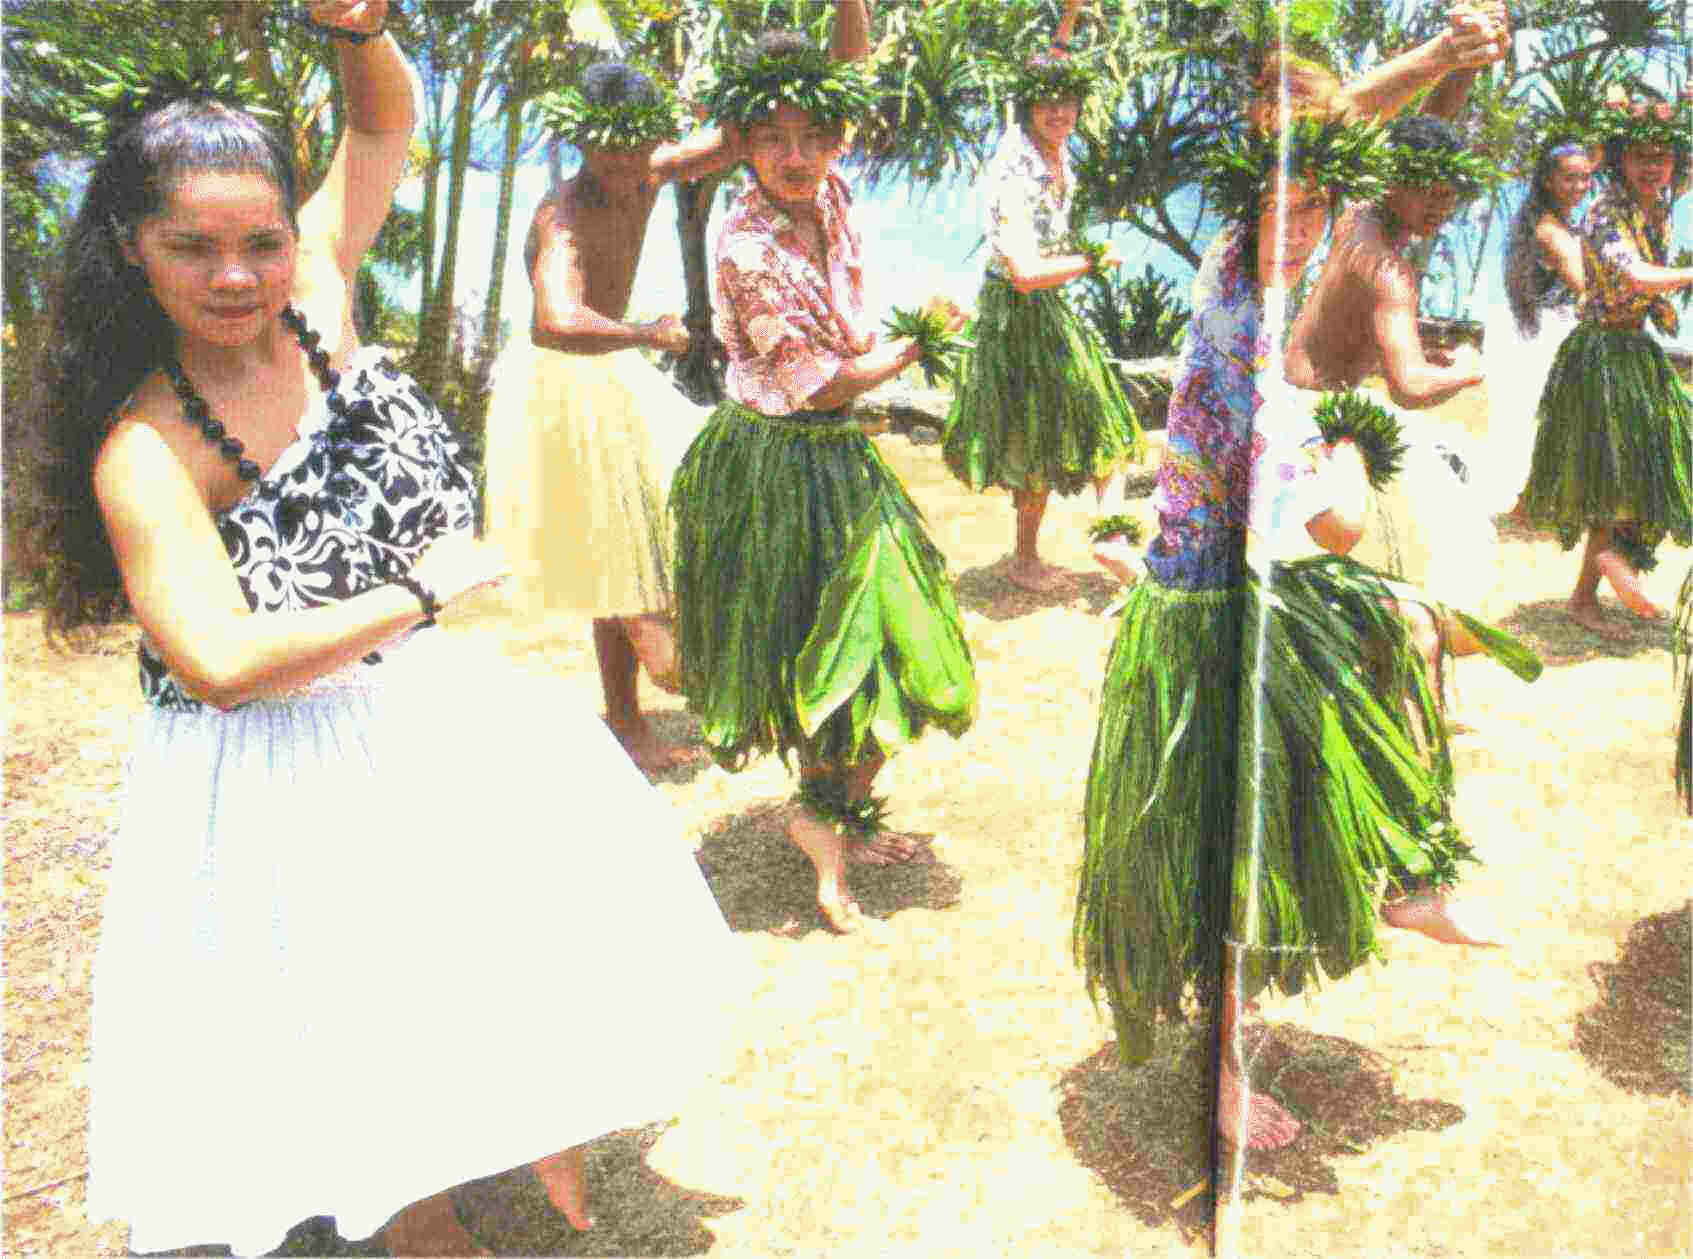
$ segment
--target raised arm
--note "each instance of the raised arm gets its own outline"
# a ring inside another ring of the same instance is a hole
[[[1065,50],[1073,36],[1082,0],[1067,0],[1066,6],[1054,34],[1053,42],[1055,47]]]
[[[692,133],[676,143],[660,145],[654,152],[649,169],[650,178],[658,183],[695,180],[736,165],[745,159],[744,148],[737,133],[729,129],[711,127]]]
[[[626,323],[598,313],[588,306],[581,254],[592,242],[580,240],[555,196],[542,204],[533,229],[539,241],[531,271],[534,299],[531,336],[535,346],[575,354],[600,354],[642,346],[679,353],[686,350],[689,336],[679,319],[670,315],[648,323]]]
[[[1388,255],[1373,270],[1370,284],[1373,307],[1371,314],[1372,330],[1388,391],[1395,404],[1408,409],[1420,409],[1438,405],[1464,389],[1483,383],[1483,375],[1435,365],[1424,356],[1417,319],[1418,289],[1410,264],[1396,255]]]
[[[1455,117],[1466,101],[1478,68],[1504,57],[1509,41],[1508,30],[1502,36],[1495,20],[1480,12],[1455,12],[1449,29],[1411,50],[1383,63],[1342,88],[1335,103],[1348,120],[1386,121],[1402,110],[1419,91],[1437,84],[1423,111],[1448,119]]]
[[[864,59],[870,51],[870,24],[872,13],[872,0],[836,0],[830,52],[835,61],[854,62]]]
[[[346,102],[347,122],[324,181],[299,212],[302,255],[320,254],[332,258],[343,277],[352,278],[391,209],[394,192],[405,168],[415,116],[416,76],[391,35],[384,34],[360,44],[326,35],[335,44]],[[320,25],[364,33],[380,29],[387,15],[387,0],[328,0],[311,5],[312,20]]]

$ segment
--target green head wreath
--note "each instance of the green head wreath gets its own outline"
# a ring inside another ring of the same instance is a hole
[[[1343,199],[1374,200],[1388,188],[1387,152],[1379,126],[1301,118],[1287,135],[1288,180],[1313,185]],[[1218,145],[1204,158],[1204,184],[1211,199],[1224,214],[1238,221],[1256,223],[1265,189],[1276,177],[1282,154],[1281,137],[1247,127],[1221,134]]]
[[[1325,395],[1314,414],[1314,421],[1325,443],[1331,447],[1344,440],[1353,440],[1362,459],[1369,484],[1377,490],[1383,489],[1399,475],[1408,446],[1402,439],[1402,428],[1397,418],[1390,412],[1358,392]]]
[[[869,81],[854,64],[835,61],[823,50],[810,47],[775,53],[753,50],[718,65],[716,81],[705,95],[710,115],[718,124],[744,128],[767,119],[783,105],[792,105],[819,122],[844,124],[869,113],[874,101]]]
[[[537,110],[546,129],[579,149],[636,149],[677,139],[682,131],[676,99],[670,89],[653,76],[651,94],[613,104],[590,103],[578,87],[569,87],[549,93],[537,100]]]
[[[1097,67],[1090,61],[1064,54],[1042,53],[1030,58],[1004,65],[1000,72],[1006,96],[1019,104],[1042,101],[1071,99],[1084,102],[1094,91],[1098,77]]]
[[[1686,153],[1693,138],[1693,103],[1684,97],[1675,101],[1636,101],[1608,102],[1608,107],[1600,112],[1598,127],[1601,137],[1619,147],[1634,145],[1665,148],[1680,154]]]
[[[1416,149],[1401,145],[1389,144],[1387,150],[1390,172],[1388,179],[1390,186],[1425,188],[1448,184],[1464,197],[1473,197],[1498,184],[1503,176],[1498,167],[1483,155],[1466,150]]]
[[[246,111],[268,123],[276,122],[276,112],[263,106],[259,87],[244,72],[245,53],[229,54],[219,43],[203,48],[172,47],[143,66],[135,56],[123,56],[91,66],[96,76],[88,89],[100,107],[79,113],[71,122],[88,133],[95,147],[103,150],[124,128],[157,110],[181,100],[208,100]]]

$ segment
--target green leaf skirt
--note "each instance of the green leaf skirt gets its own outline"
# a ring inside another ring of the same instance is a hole
[[[1565,549],[1572,548],[1585,529],[1626,521],[1645,548],[1653,548],[1668,535],[1684,547],[1693,543],[1693,397],[1674,371],[1658,341],[1645,332],[1582,323],[1559,346],[1541,398],[1537,436],[1523,508],[1537,524],[1557,528]]]
[[[846,767],[882,756],[934,724],[958,737],[973,720],[976,698],[973,664],[942,556],[927,534],[919,509],[854,421],[805,422],[766,417],[734,402],[724,402],[691,445],[673,481],[670,503],[676,526],[677,637],[685,695],[719,764],[739,769],[754,752],[798,753],[801,765]]]
[[[955,394],[943,434],[943,456],[953,475],[973,489],[1051,490],[1070,496],[1144,455],[1144,440],[1134,413],[1096,337],[1057,287],[1020,295],[1008,281],[989,274],[979,295],[974,348],[966,352],[958,368]]]
[[[1074,943],[1091,994],[1108,997],[1124,1061],[1143,1060],[1159,1016],[1180,1020],[1190,990],[1207,1009],[1218,994],[1226,950],[1233,949],[1242,991],[1296,993],[1320,975],[1341,977],[1374,954],[1379,900],[1385,890],[1448,884],[1471,852],[1452,821],[1453,768],[1431,685],[1379,573],[1338,556],[1273,565],[1268,599],[1254,574],[1228,590],[1185,590],[1144,579],[1129,595],[1108,663],[1085,798],[1085,844],[1074,923]]]

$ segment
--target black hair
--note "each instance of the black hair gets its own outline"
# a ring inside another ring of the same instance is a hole
[[[36,367],[29,426],[41,461],[45,553],[53,558],[45,609],[47,630],[57,636],[83,625],[107,623],[124,614],[128,603],[92,487],[94,464],[119,407],[150,373],[176,354],[176,329],[154,297],[144,274],[124,256],[140,224],[163,211],[183,177],[202,171],[258,173],[277,190],[287,220],[297,231],[298,183],[290,148],[254,116],[237,107],[203,96],[174,101],[127,124],[114,136],[93,169],[82,204],[66,236],[55,275],[51,329]]]
[[[1541,221],[1548,213],[1562,218],[1549,184],[1560,162],[1569,156],[1568,146],[1580,144],[1567,135],[1554,135],[1543,143],[1532,172],[1528,192],[1512,223],[1503,262],[1505,288],[1509,307],[1523,336],[1538,334],[1540,290],[1537,284],[1539,252],[1536,231]]]
[[[580,87],[583,96],[589,105],[613,107],[628,104],[634,104],[658,99],[658,89],[646,74],[622,62],[609,59],[590,66],[581,74]]]
[[[1464,138],[1457,128],[1447,121],[1428,114],[1413,114],[1399,117],[1387,129],[1387,139],[1391,144],[1421,152],[1439,152],[1462,153],[1466,148]]]

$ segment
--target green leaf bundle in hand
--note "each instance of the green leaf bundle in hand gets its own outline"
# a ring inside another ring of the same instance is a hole
[[[948,330],[948,318],[940,312],[902,309],[896,307],[884,325],[890,335],[896,338],[910,338],[918,345],[920,353],[917,365],[922,368],[927,385],[933,387],[941,380],[951,380],[953,373],[952,356],[969,346],[958,334]]]

